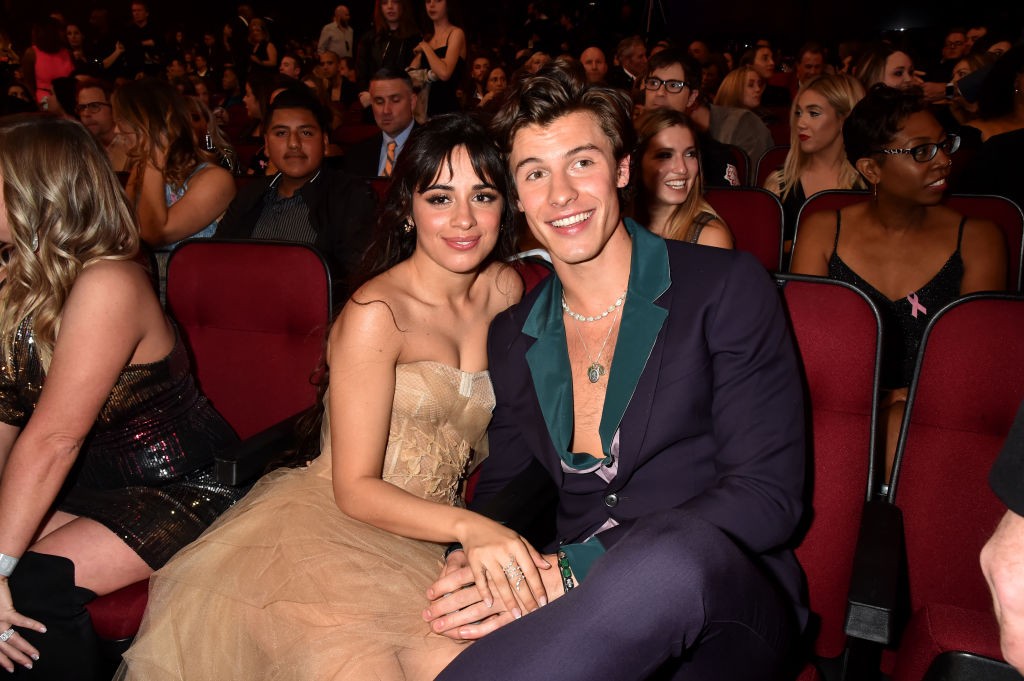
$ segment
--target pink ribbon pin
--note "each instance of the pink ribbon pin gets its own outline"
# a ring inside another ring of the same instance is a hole
[[[911,315],[916,319],[919,312],[923,314],[927,314],[927,309],[920,303],[916,293],[909,293],[906,298],[911,305]]]

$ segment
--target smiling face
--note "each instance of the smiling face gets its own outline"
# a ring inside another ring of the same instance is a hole
[[[411,212],[416,231],[416,249],[413,258],[422,262],[425,258],[451,272],[468,273],[477,270],[496,246],[505,202],[496,186],[488,179],[479,177],[473,167],[465,147],[459,146],[452,150],[450,164],[442,163],[431,183],[424,191],[413,193]]]
[[[273,110],[264,138],[267,156],[276,167],[290,179],[303,183],[313,176],[320,169],[327,141],[327,136],[320,127],[312,111],[300,108]]]
[[[793,113],[793,128],[797,135],[800,148],[805,154],[812,154],[832,147],[837,143],[841,145],[843,119],[838,116],[834,108],[823,95],[813,90],[802,90],[797,99]]]
[[[900,89],[905,88],[913,84],[915,80],[913,69],[913,64],[909,56],[905,52],[897,51],[890,55],[886,60],[883,82],[888,86]]]
[[[695,181],[699,175],[698,153],[692,132],[683,126],[675,125],[660,131],[651,138],[641,160],[642,179],[648,203],[652,208],[658,205],[679,205],[685,202]]]
[[[755,109],[761,106],[761,102],[765,87],[765,81],[753,70],[748,70],[745,76],[742,102],[744,107],[750,109]]]
[[[629,179],[628,156],[620,161],[614,158],[612,144],[592,112],[574,111],[557,118],[545,127],[533,123],[520,129],[514,135],[509,162],[518,195],[518,208],[523,211],[532,234],[550,254],[555,262],[569,265],[593,261],[601,255],[612,236],[622,225],[618,190],[626,185]]]

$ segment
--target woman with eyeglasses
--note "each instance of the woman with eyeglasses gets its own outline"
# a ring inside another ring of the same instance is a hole
[[[843,135],[847,157],[871,188],[872,198],[834,212],[813,213],[800,227],[793,253],[792,272],[827,277],[855,285],[876,303],[882,318],[883,340],[881,375],[883,424],[886,428],[886,466],[889,471],[907,393],[922,335],[930,319],[945,305],[966,294],[1006,288],[1007,256],[1003,234],[993,222],[960,215],[941,203],[952,164],[951,156],[959,149],[959,136],[947,134],[928,110],[919,89],[898,90],[879,83],[857,104],[844,124]]]

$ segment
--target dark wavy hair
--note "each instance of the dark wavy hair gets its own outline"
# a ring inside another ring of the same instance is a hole
[[[591,113],[610,140],[615,161],[619,161],[633,150],[635,143],[635,134],[632,122],[632,104],[627,94],[615,88],[588,84],[582,65],[576,61],[558,57],[535,74],[518,80],[507,93],[502,108],[492,119],[491,127],[506,156],[511,153],[512,141],[519,130],[531,125],[546,127],[562,116],[577,112]]]
[[[516,234],[513,222],[512,202],[509,195],[511,186],[504,159],[490,134],[482,124],[465,114],[457,113],[433,117],[425,126],[415,128],[398,158],[370,245],[363,258],[361,269],[350,290],[356,291],[364,283],[410,257],[415,250],[416,230],[407,230],[414,195],[425,191],[438,177],[452,171],[452,158],[456,148],[464,147],[474,170],[480,179],[493,184],[504,200],[498,240],[495,248],[485,261],[510,260],[515,256]],[[317,404],[303,415],[296,426],[299,441],[296,450],[287,452],[271,464],[270,468],[301,465],[319,456],[319,437],[323,416],[323,397],[328,387],[328,371],[321,365]],[[352,299],[357,305],[372,302]]]
[[[884,147],[894,139],[908,117],[927,108],[921,88],[896,89],[879,82],[871,87],[865,97],[858,102],[844,123],[843,132],[844,145],[849,162],[856,167],[857,160],[874,155],[874,150]]]
[[[415,249],[416,231],[406,231],[407,222],[411,215],[414,194],[424,192],[440,174],[452,171],[452,156],[457,147],[465,147],[473,168],[479,178],[493,184],[504,200],[498,243],[487,261],[512,259],[516,245],[512,204],[510,197],[511,185],[504,159],[491,136],[482,124],[465,114],[448,114],[433,117],[426,125],[415,128],[398,158],[371,243],[362,262],[361,272],[351,290],[411,256]]]

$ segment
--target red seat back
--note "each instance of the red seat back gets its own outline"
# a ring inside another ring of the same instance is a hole
[[[951,304],[931,321],[924,337],[900,437],[890,487],[889,497],[903,512],[911,608],[915,611],[928,603],[941,603],[967,609],[988,611],[992,600],[978,564],[979,552],[1005,510],[988,486],[987,475],[1008,433],[1024,394],[1024,299],[1003,295],[974,295]]]
[[[751,187],[735,188],[714,187],[706,189],[705,198],[728,225],[735,239],[735,247],[739,250],[750,252],[770,271],[779,271],[782,253],[783,212],[781,205],[776,196],[766,190]]]
[[[782,275],[783,296],[804,374],[810,417],[811,464],[808,469],[811,494],[807,512],[809,525],[795,552],[807,577],[809,606],[820,621],[814,651],[821,657],[832,658],[842,654],[846,643],[844,628],[848,593],[863,504],[873,486],[877,373],[880,355],[880,323],[877,309],[865,295],[847,284],[817,278]]]
[[[243,439],[315,403],[317,388],[310,379],[318,366],[330,317],[330,277],[322,257],[313,249],[302,245],[260,241],[195,240],[182,245],[174,253],[169,263],[167,303],[192,352],[200,389]]]
[[[754,185],[758,187],[763,187],[766,180],[771,173],[782,167],[790,150],[789,142],[768,148],[757,162]]]
[[[1024,259],[1024,214],[1015,202],[1003,196],[989,195],[954,194],[949,196],[946,201],[947,206],[966,216],[983,218],[991,220],[1001,228],[1006,240],[1008,256],[1008,285],[1010,290],[1022,292],[1022,259]]]

